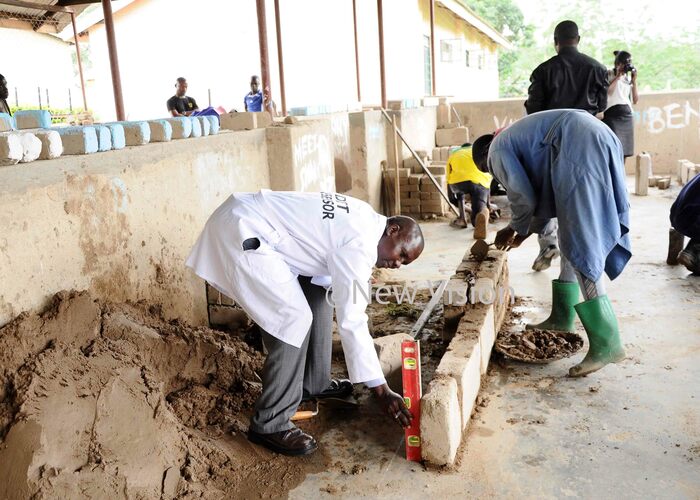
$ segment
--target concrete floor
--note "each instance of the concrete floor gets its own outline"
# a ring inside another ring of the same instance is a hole
[[[481,394],[488,402],[472,420],[455,467],[439,471],[404,461],[401,430],[374,414],[371,407],[362,409],[354,424],[339,425],[321,438],[325,453],[336,466],[310,476],[289,494],[291,498],[334,496],[395,498],[498,497],[557,498],[571,496],[590,498],[700,498],[700,288],[700,278],[691,276],[684,268],[666,266],[668,210],[679,188],[667,192],[650,189],[650,197],[631,197],[633,258],[623,274],[608,289],[619,319],[628,359],[582,379],[567,379],[567,368],[583,357],[583,351],[574,358],[545,365],[492,364]],[[455,230],[443,223],[425,224],[426,251],[418,262],[394,273],[397,278],[412,280],[439,279],[450,275],[471,243],[471,230]],[[530,306],[523,319],[544,318],[550,295],[550,280],[556,276],[558,265],[542,274],[529,271],[537,250],[535,237],[509,255],[511,286]],[[362,465],[348,473],[349,464]]]

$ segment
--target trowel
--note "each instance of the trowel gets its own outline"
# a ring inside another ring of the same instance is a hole
[[[470,250],[471,255],[478,261],[482,261],[486,259],[490,247],[494,245],[494,243],[488,243],[484,240],[477,240],[472,246]]]

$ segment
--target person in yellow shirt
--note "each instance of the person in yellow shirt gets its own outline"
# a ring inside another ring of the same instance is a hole
[[[493,177],[488,173],[480,171],[474,162],[472,155],[472,143],[466,143],[450,154],[447,164],[447,179],[449,200],[460,210],[460,217],[450,223],[456,227],[466,228],[468,225],[466,217],[470,211],[470,221],[474,227],[474,239],[485,239],[490,213],[490,189]],[[467,194],[471,200],[471,209],[465,207]]]

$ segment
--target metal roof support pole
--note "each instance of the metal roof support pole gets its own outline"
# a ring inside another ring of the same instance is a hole
[[[435,96],[436,94],[436,70],[435,47],[435,18],[434,14],[435,10],[435,0],[429,0],[430,4],[430,42],[431,64],[431,83],[432,95]]]
[[[269,62],[267,38],[266,12],[265,9],[265,0],[256,0],[257,8],[259,42],[259,46],[261,70],[261,75],[263,90],[263,105],[267,106],[266,98],[271,99],[270,75],[269,68]],[[271,107],[266,110],[271,113]]]
[[[283,49],[282,45],[281,22],[280,15],[279,0],[275,0],[274,2],[276,26],[277,51],[278,53],[278,66],[279,70],[281,102],[282,114],[286,116],[287,112],[286,103],[285,78],[284,77]]]
[[[381,94],[381,105],[384,110],[387,106],[386,84],[385,63],[384,38],[383,11],[383,0],[377,0],[378,21],[380,68]]]
[[[357,25],[357,21],[356,0],[352,0],[353,12],[354,37],[355,57],[356,75],[357,97],[359,103],[361,104],[362,101],[361,96],[361,83],[360,74],[359,55],[358,32]]]
[[[76,56],[80,79],[81,88],[83,101],[84,109],[87,113],[88,108],[87,104],[84,77],[81,59],[81,55],[76,24],[75,15],[72,11],[70,14],[72,26],[74,34],[74,38],[76,49]]]
[[[118,57],[113,19],[113,15],[110,0],[101,0],[103,9],[108,48],[109,55],[115,105],[117,120],[121,121],[125,120],[125,115],[123,97],[120,74]]]

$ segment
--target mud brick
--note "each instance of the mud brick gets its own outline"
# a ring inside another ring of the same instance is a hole
[[[435,175],[439,175],[443,176],[446,175],[446,166],[442,166],[432,165],[428,167],[428,169],[435,177]]]
[[[421,177],[421,175],[411,174],[408,179],[408,183],[411,185],[415,184],[416,185],[420,185]]]

